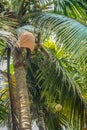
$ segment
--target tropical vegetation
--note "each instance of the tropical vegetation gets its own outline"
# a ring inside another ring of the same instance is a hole
[[[2,0],[0,3],[0,55],[1,59],[0,62],[7,60],[7,69],[3,71],[1,70],[2,75],[6,78],[6,81],[2,83],[6,83],[6,87],[0,90],[0,124],[4,125],[8,125],[9,129],[18,130],[31,130],[32,123],[35,122],[40,130],[86,130],[87,128],[87,74],[86,76],[87,70],[87,15],[86,17],[87,9],[87,0],[20,0]],[[35,41],[36,43],[35,48],[30,57],[30,54],[29,56],[30,59],[26,59],[26,50],[23,51],[17,47],[17,42],[22,32],[26,31],[25,30],[33,33],[35,37]]]

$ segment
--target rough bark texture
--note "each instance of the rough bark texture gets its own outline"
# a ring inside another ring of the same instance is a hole
[[[22,62],[22,56],[21,52],[18,52],[17,56],[14,50],[13,52],[13,55],[14,69],[16,81],[16,89],[17,93],[18,105],[19,110],[18,114],[19,124],[19,130],[31,130],[31,125],[30,110],[29,97],[28,92],[26,80],[26,72]]]

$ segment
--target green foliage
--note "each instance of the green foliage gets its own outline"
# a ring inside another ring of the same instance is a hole
[[[86,19],[87,7],[87,1],[85,0],[57,0],[59,1],[55,1],[54,4],[54,12],[60,14],[62,14],[69,17],[76,19],[81,22],[86,23]]]
[[[80,122],[81,127],[83,126],[83,122],[85,122],[85,109],[86,103],[83,98],[81,91],[85,89],[80,87],[82,87],[83,80],[81,80],[82,76],[80,77],[81,73],[79,69],[78,70],[79,67],[74,60],[75,59],[71,59],[70,53],[67,53],[67,52],[63,46],[62,47],[58,47],[53,41],[46,41],[46,42],[44,45],[44,46],[46,50],[49,55],[49,58],[45,56],[45,54],[39,50],[39,52],[36,51],[35,54],[32,55],[31,60],[31,64],[29,64],[28,73],[29,91],[30,89],[31,99],[32,101],[37,110],[33,112],[39,113],[37,112],[41,109],[44,111],[46,120],[47,122],[47,127],[50,129],[57,130],[57,128],[60,128],[56,125],[63,126],[68,127],[69,124],[66,123],[69,122],[73,123],[74,126],[77,126],[77,123]],[[56,111],[55,106],[58,104],[62,104],[63,109],[59,112]],[[62,113],[64,115],[63,118],[59,118]],[[78,78],[78,80],[76,80],[76,74]],[[76,121],[75,123],[74,121],[75,119]],[[67,120],[67,122],[66,121],[64,120]],[[60,122],[59,124],[57,123]]]
[[[43,26],[43,32],[44,30],[44,29],[48,28],[50,30],[50,34],[53,35],[55,35],[53,36],[57,38],[55,39],[60,41],[60,45],[63,44],[64,44],[65,48],[72,53],[72,57],[74,57],[74,55],[77,59],[84,55],[85,58],[87,53],[86,54],[87,45],[86,47],[87,43],[86,45],[87,35],[87,27],[72,19],[59,15],[57,15],[49,13],[42,13],[40,14],[39,14],[37,22],[38,25],[41,29]],[[79,56],[78,54],[79,52]],[[55,33],[52,33],[53,32]]]
[[[20,28],[20,33],[25,30],[28,30],[28,26],[20,27],[26,24],[33,25],[29,31],[33,31],[36,35],[35,29],[38,28],[41,34],[41,42],[43,43],[48,37],[52,37],[56,42],[48,41],[44,44],[45,51],[41,51],[41,49],[36,50],[32,55],[29,63],[29,67],[27,71],[27,75],[30,94],[31,104],[32,110],[34,114],[33,115],[36,119],[38,116],[39,110],[43,110],[45,117],[46,123],[49,130],[54,130],[63,129],[63,126],[67,127],[70,126],[75,130],[75,126],[79,130],[85,122],[85,101],[87,101],[87,70],[87,41],[87,29],[86,22],[87,4],[87,0],[51,0],[20,0],[22,1],[16,0],[9,0],[6,4],[1,1],[0,2],[3,6],[0,11],[0,55],[4,56],[4,47],[8,47],[13,48],[16,44],[16,35],[12,35],[17,33],[15,29]],[[7,116],[8,111],[4,104],[5,104],[6,100],[2,101],[0,97],[0,118],[0,122],[4,120]],[[61,111],[56,111],[55,106],[59,104],[63,106]],[[81,23],[77,22],[76,20],[80,21]],[[0,93],[4,93],[1,90]],[[70,122],[74,125],[69,124]],[[13,72],[13,66],[12,69]],[[14,83],[15,85],[15,80]]]
[[[8,121],[9,109],[10,109],[9,104],[9,99],[8,88],[6,87],[1,90],[0,91],[0,124],[2,125],[6,125]],[[2,86],[6,86],[7,84],[8,83],[4,81],[2,84]]]

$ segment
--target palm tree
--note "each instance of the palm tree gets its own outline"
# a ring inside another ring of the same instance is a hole
[[[48,125],[48,129],[56,130],[61,128],[61,123],[64,125],[65,123],[63,122],[64,116],[69,109],[69,113],[73,119],[77,119],[78,114],[78,122],[84,119],[85,113],[85,103],[80,91],[81,89],[85,96],[84,88],[82,86],[87,82],[86,77],[84,73],[82,73],[83,67],[83,63],[86,69],[86,56],[87,46],[86,42],[87,38],[86,15],[87,2],[82,0],[78,1],[70,0],[62,0],[64,1],[58,0],[59,1],[53,0],[34,0],[36,1],[30,0],[31,1],[24,0],[20,1],[16,0],[11,0],[8,2],[4,3],[4,1],[1,2],[1,14],[0,18],[1,22],[0,24],[1,30],[0,37],[6,41],[6,46],[12,50],[12,56],[14,60],[13,64],[17,63],[17,59],[18,57],[21,65],[18,67],[14,67],[16,82],[17,100],[19,101],[18,105],[19,109],[18,110],[19,130],[30,129],[30,115],[29,110],[30,112],[29,100],[26,81],[26,72],[23,65],[21,51],[15,48],[17,41],[17,33],[20,35],[21,32],[25,30],[33,31],[36,36],[36,42],[39,48],[35,50],[34,56],[32,55],[30,64],[34,67],[29,66],[29,72],[31,72],[31,81],[34,80],[33,84],[29,85],[29,90],[33,98],[32,100],[35,104],[36,101],[36,108],[42,111],[42,113],[47,113],[48,117],[49,118],[45,117],[45,121]],[[41,42],[44,42],[49,36],[56,40],[58,48],[49,49],[45,49],[40,45],[38,43],[41,37]],[[54,107],[59,104],[63,105],[64,110],[63,111],[64,115],[61,113],[55,114]],[[83,79],[79,76],[81,72]],[[81,130],[84,123],[82,121]],[[7,33],[3,33],[3,29]],[[12,33],[8,35],[8,31]],[[55,121],[59,118],[59,122]],[[34,94],[34,91],[39,93]],[[2,41],[0,45],[2,48]],[[15,30],[19,27],[18,31]],[[37,100],[34,99],[38,96]],[[37,86],[32,88],[31,86]],[[27,24],[28,26],[23,26]],[[54,117],[54,120],[51,119]],[[39,108],[39,104],[41,104]],[[59,125],[60,127],[56,127]],[[33,82],[28,82],[31,83]],[[11,95],[11,90],[10,93]],[[38,100],[38,105],[37,103]],[[50,126],[49,124],[50,121]],[[35,94],[35,98],[34,95]]]

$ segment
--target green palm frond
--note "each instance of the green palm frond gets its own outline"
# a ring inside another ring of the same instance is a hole
[[[27,30],[31,31],[35,33],[35,29],[39,28],[43,40],[44,39],[50,37],[47,33],[55,39],[52,40],[58,41],[56,44],[57,46],[53,48],[49,48],[45,47],[48,57],[42,52],[40,48],[34,52],[31,56],[27,73],[28,77],[29,89],[31,101],[36,107],[38,112],[42,108],[48,114],[45,119],[48,126],[49,130],[53,130],[62,129],[62,126],[67,126],[67,123],[74,122],[75,127],[78,123],[82,127],[85,123],[85,109],[87,97],[86,91],[87,83],[87,78],[86,73],[87,65],[86,67],[87,49],[87,26],[80,23],[74,20],[75,19],[86,24],[87,3],[86,0],[28,0],[9,0],[7,7],[9,7],[7,12],[6,7],[1,9],[0,20],[0,55],[3,54],[4,47],[8,47],[12,49],[16,46],[17,37],[16,34],[16,29],[21,25],[24,26],[19,28],[19,35],[22,31]],[[4,121],[5,117],[7,118],[8,111],[7,104],[8,100],[2,99],[7,95],[7,91],[0,91],[0,123]],[[58,112],[55,109],[55,105],[61,104],[63,109]],[[24,25],[29,22],[29,27]],[[12,15],[10,15],[10,9],[12,9]],[[6,14],[3,13],[4,9],[6,12]],[[62,14],[61,16],[57,13]],[[68,17],[63,16],[67,15]],[[47,32],[46,34],[43,32]],[[43,13],[48,12],[50,13]],[[15,85],[15,79],[14,82]],[[67,116],[67,121],[66,119]]]
[[[7,122],[8,112],[4,105],[3,106],[0,102],[0,124],[2,125],[6,125]]]
[[[46,123],[46,127],[47,125],[48,130],[63,130],[63,129],[68,127],[68,121],[64,115],[60,113],[52,113],[50,110],[47,114],[46,112],[47,116],[45,117]]]
[[[77,19],[82,22],[86,23],[86,16],[87,10],[86,12],[87,8],[87,2],[83,0],[58,0],[59,1],[53,0],[31,0],[29,1],[23,0],[19,2],[18,0],[10,0],[10,5],[8,6],[13,6],[10,8],[12,8],[16,15],[20,17],[24,15],[26,17],[27,14],[29,19],[31,12],[32,12],[36,13],[37,11],[41,12],[42,11],[49,11],[60,14],[63,14],[73,18]]]
[[[4,125],[8,125],[6,124],[10,125],[8,124],[11,118],[10,114],[11,110],[10,103],[9,91],[7,79],[7,72],[5,72],[1,70],[0,71],[0,76],[2,76],[3,81],[2,79],[0,86],[1,84],[0,88],[1,86],[0,93],[0,124]],[[12,84],[11,88],[12,86],[13,97],[16,95],[15,92],[16,85],[15,76],[13,75],[11,75],[11,86]],[[14,100],[13,101],[17,103],[16,99]],[[14,114],[15,116],[15,113]]]
[[[22,1],[16,0],[9,0],[11,1],[11,5],[13,10],[17,15],[21,16],[21,12],[23,11],[25,0],[20,0]]]
[[[73,75],[73,71],[74,73],[74,74],[78,72],[78,67],[77,69],[73,68],[76,67],[71,65],[71,61],[69,61],[69,57],[67,58],[65,52],[65,58],[63,53],[62,57],[58,52],[58,49],[57,51],[57,55],[53,50],[49,50],[48,52],[50,56],[50,58],[49,59],[44,57],[44,56],[40,54],[42,56],[37,56],[40,58],[36,61],[35,59],[35,63],[37,63],[37,65],[39,66],[34,68],[38,68],[37,71],[36,70],[37,69],[33,70],[34,75],[38,75],[37,76],[37,83],[35,84],[39,84],[39,87],[41,95],[41,100],[44,101],[47,106],[52,108],[53,109],[55,105],[59,103],[63,105],[64,113],[68,116],[74,121],[74,119],[82,121],[85,120],[84,116],[85,112],[84,114],[86,104],[81,93],[80,87],[74,78],[72,78],[76,75]],[[35,70],[36,72],[36,74],[35,74]],[[77,74],[80,75],[80,73]],[[74,65],[74,62],[73,63]],[[30,75],[30,72],[29,73]]]
[[[55,104],[52,97],[52,101],[51,99],[52,103],[48,102],[50,103],[47,103],[46,99],[50,97],[52,94],[49,96],[48,96],[49,94],[44,96],[46,97],[44,98],[43,99],[41,95],[45,92],[44,91],[41,85],[36,79],[37,72],[39,68],[38,68],[40,64],[42,67],[42,62],[45,62],[43,61],[44,57],[43,59],[44,56],[43,53],[38,52],[34,53],[37,55],[32,55],[31,57],[31,61],[29,65],[27,76],[28,85],[30,93],[31,105],[31,110],[33,110],[32,113],[33,111],[33,116],[34,120],[36,118],[37,120],[38,112],[41,108],[42,109],[44,113],[45,117],[45,122],[48,129],[49,130],[63,130],[63,126],[66,127],[68,127],[68,124],[69,120],[67,119],[66,118],[63,114],[55,111],[55,107],[56,103]],[[43,79],[43,74],[42,76],[42,81]],[[47,66],[46,68],[48,68]]]
[[[15,33],[14,29],[18,27],[19,25],[19,24],[16,18],[10,18],[9,16],[1,15],[0,16],[0,29],[4,29],[13,33]]]
[[[3,3],[3,2],[0,1],[0,13],[5,10]]]
[[[10,32],[3,30],[1,31],[0,32],[0,39],[6,42],[8,47],[10,48],[18,46],[17,45],[17,40],[15,36],[16,35],[14,35]],[[2,44],[1,45],[2,47]]]
[[[85,0],[60,0],[56,1],[54,0],[54,12],[56,13],[65,15],[76,19],[82,22],[86,23],[86,19],[87,19],[86,15],[87,11],[87,1]]]
[[[2,86],[6,86],[0,90],[0,124],[5,125],[7,124],[9,111],[8,112],[9,108],[9,96],[8,92],[7,81],[6,83],[5,78],[3,82],[2,80]],[[5,73],[4,71],[3,73]]]
[[[50,13],[43,13],[39,14],[38,18],[37,23],[36,23],[38,27],[40,27],[42,33],[42,29],[44,30],[49,29],[50,33],[51,32],[52,36],[56,36],[56,40],[60,40],[60,44],[64,45],[66,49],[72,53],[72,57],[75,58],[73,57],[77,58],[78,56],[78,58],[84,55],[84,57],[86,57],[87,45],[87,27],[84,25],[74,20],[64,16],[52,14]]]
[[[62,111],[58,112],[60,113],[62,112],[67,118],[69,123],[72,122],[75,127],[80,120],[81,122],[81,128],[84,124],[85,120],[85,112],[86,102],[84,101],[82,93],[80,88],[82,84],[78,85],[80,84],[74,79],[75,74],[78,74],[80,77],[80,74],[78,70],[78,66],[73,66],[74,62],[71,65],[71,58],[69,62],[69,57],[66,56],[66,52],[64,53],[60,52],[60,48],[59,51],[54,48],[49,49],[45,48],[50,56],[49,58],[44,55],[43,52],[36,52],[36,53],[32,55],[30,65],[29,63],[28,78],[29,88],[31,97],[31,101],[32,100],[35,106],[35,103],[38,107],[38,109],[37,110],[41,108],[44,110],[45,108],[48,112],[48,109],[52,110],[52,111],[50,119],[49,121],[48,116],[47,117],[46,116],[48,125],[50,128],[56,127],[56,124],[58,120],[53,118],[55,115],[58,116],[55,110],[55,106],[58,104],[61,104],[63,108]],[[53,122],[49,122],[52,121],[54,122],[55,119],[57,121],[52,125],[49,124]],[[63,124],[63,125],[68,127],[67,124],[68,123]],[[53,117],[52,116],[53,113],[55,113]],[[63,122],[61,123],[64,123],[64,120],[62,120]],[[54,130],[56,129],[58,128],[54,128]],[[76,121],[76,122],[74,121],[75,119]],[[59,119],[61,119],[60,117]],[[59,52],[61,53],[58,53]],[[51,120],[52,119],[54,120]]]
[[[51,9],[54,2],[52,1],[54,0],[38,0],[40,1],[36,1],[38,2],[36,6],[41,10],[50,9]]]

